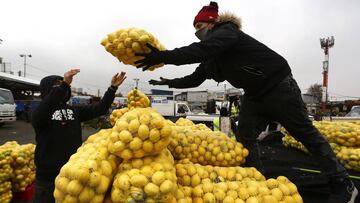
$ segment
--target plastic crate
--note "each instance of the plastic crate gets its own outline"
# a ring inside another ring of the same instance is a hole
[[[26,187],[25,191],[21,192],[14,192],[13,195],[13,200],[20,201],[31,201],[33,198],[35,190],[35,184],[34,182],[32,183]]]

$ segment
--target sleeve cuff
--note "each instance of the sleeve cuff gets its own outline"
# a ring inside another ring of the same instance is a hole
[[[113,86],[111,85],[108,89],[113,91],[116,92],[118,88],[119,87]]]

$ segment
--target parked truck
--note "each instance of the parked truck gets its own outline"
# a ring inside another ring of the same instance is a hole
[[[187,103],[188,102],[177,101],[169,100],[165,98],[159,97],[154,97],[156,98],[151,98],[151,104],[152,108],[156,109],[161,115],[167,118],[185,117],[187,115],[193,114],[192,113]]]
[[[12,92],[10,90],[2,88],[0,88],[0,126],[4,125],[5,122],[11,122],[16,121],[16,105],[13,96]]]
[[[342,117],[323,117],[323,120],[327,120],[339,122],[355,122],[360,121],[360,106],[358,105],[356,106],[352,106],[352,107],[349,113]]]

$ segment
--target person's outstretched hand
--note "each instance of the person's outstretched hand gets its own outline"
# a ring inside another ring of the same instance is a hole
[[[126,73],[124,72],[120,72],[122,73],[116,73],[112,78],[111,82],[111,86],[118,87],[120,86],[127,77],[126,78]]]
[[[151,51],[148,53],[136,53],[135,56],[140,56],[145,58],[135,61],[135,64],[137,68],[142,68],[144,72],[145,71],[149,69],[149,68],[155,65],[163,63],[163,56],[162,51],[161,51],[155,47],[154,47],[148,43],[147,42],[147,46]]]
[[[73,77],[74,76],[81,71],[79,70],[81,69],[72,69],[64,73],[64,76],[63,81],[69,85],[72,83]]]
[[[160,80],[151,80],[150,79],[149,84],[154,85],[168,85],[170,80],[162,77],[160,77]]]

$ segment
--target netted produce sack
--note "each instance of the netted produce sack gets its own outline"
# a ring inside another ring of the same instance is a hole
[[[156,156],[149,156],[142,158],[129,160],[119,165],[119,171],[114,180],[112,189],[111,198],[114,203],[131,202],[159,202],[168,203],[175,200],[175,193],[177,190],[177,181],[173,158],[170,152],[166,149]]]
[[[107,146],[110,141],[109,137],[111,132],[112,132],[112,129],[102,129],[100,130],[92,135],[91,135],[86,139],[84,143],[86,144],[89,143],[94,143],[98,144],[102,146]]]
[[[357,171],[360,171],[360,148],[355,147],[351,147],[341,146],[337,144],[333,143],[330,143],[330,145],[335,153],[338,159],[345,167],[345,168]]]
[[[206,125],[201,123],[197,124],[194,124],[191,120],[184,118],[180,118],[176,121],[175,125],[178,126],[188,126],[190,129],[195,130],[202,130],[211,131],[211,129],[207,126]]]
[[[285,136],[282,139],[283,145],[287,147],[292,147],[300,150],[306,153],[310,154],[308,150],[306,148],[302,143],[298,141],[286,132]]]
[[[11,183],[11,179],[13,172],[12,168],[11,167],[12,158],[11,154],[12,150],[9,146],[8,144],[3,144],[5,145],[0,146],[0,202],[7,203],[11,201],[12,197],[12,193],[11,189],[12,187]]]
[[[223,167],[207,165],[205,166],[198,164],[191,163],[187,158],[178,162],[175,167],[176,169],[176,174],[178,178],[178,184],[184,186],[195,187],[202,183],[209,181],[214,183],[228,181],[245,181],[252,180],[261,181],[266,179],[256,168],[252,167],[239,167],[241,166],[233,167]]]
[[[245,163],[245,159],[248,155],[248,150],[244,148],[242,144],[230,138],[222,132],[218,131],[215,132],[206,130],[194,130],[190,127],[184,126],[173,126],[172,128],[174,132],[172,136],[171,141],[168,147],[175,159],[179,160],[182,159],[190,159],[194,163],[198,163],[203,165],[224,166],[238,166]]]
[[[177,193],[179,203],[185,202],[189,202],[189,198],[187,195],[191,194],[191,198],[192,202],[198,202],[215,203],[219,202],[228,203],[240,202],[245,203],[257,203],[264,202],[268,203],[277,202],[282,202],[301,203],[303,202],[302,198],[298,192],[296,185],[292,183],[284,176],[280,176],[276,179],[269,179],[265,181],[256,181],[252,180],[242,181],[231,181],[215,183],[208,181],[192,188],[188,187],[178,187],[183,190]],[[191,190],[191,193],[188,191]],[[183,196],[183,198],[179,197]]]
[[[344,165],[346,169],[350,169],[356,171],[360,171],[360,148],[356,147],[352,147],[342,146],[335,143],[330,143],[330,145],[340,163]],[[283,139],[283,144],[288,147],[290,146],[301,150],[309,154],[310,154],[304,145],[300,142],[296,141],[293,137],[289,135],[285,135]]]
[[[110,116],[110,122],[112,126],[114,125],[119,118],[127,112],[129,111],[129,108],[120,108],[122,109],[117,109],[113,110]]]
[[[19,146],[13,148],[11,155],[13,160],[11,164],[11,165],[13,169],[13,175],[11,179],[12,183],[12,191],[14,192],[18,192],[25,191],[26,187],[31,184],[35,181],[35,165],[34,161],[35,145],[33,144],[26,144],[24,145],[17,145]]]
[[[158,113],[154,110],[150,108],[136,108],[124,114],[116,123],[112,129],[110,136],[110,140],[108,147],[109,151],[125,160],[128,160],[134,158],[141,158],[147,155],[154,155],[160,152],[167,147],[170,141],[170,136],[172,133],[172,129],[168,122]]]
[[[151,33],[149,33],[142,29],[134,28],[130,28],[126,29],[121,29],[112,33],[108,34],[107,38],[103,39],[101,43],[105,48],[109,52],[119,60],[125,64],[131,65],[135,66],[134,62],[143,58],[135,55],[135,53],[148,53],[151,51],[146,44],[150,44],[160,50],[165,50],[165,47],[160,43],[158,39],[154,37]],[[156,68],[163,66],[163,64],[159,64],[151,67],[149,70],[153,70]]]
[[[150,101],[149,99],[144,93],[137,89],[134,89],[129,92],[127,96],[127,106],[129,109],[138,108],[145,108],[150,107]]]
[[[93,136],[92,140],[78,148],[77,152],[71,156],[69,160],[61,169],[59,174],[55,180],[55,186],[54,195],[56,202],[63,202],[102,203],[105,195],[111,185],[114,176],[118,165],[120,164],[120,159],[108,152],[106,139],[102,137],[106,135],[107,131],[102,131],[102,133]],[[97,143],[91,141],[101,141]]]
[[[174,123],[178,126],[190,126],[195,125],[191,120],[184,118],[180,118]]]
[[[314,125],[329,142],[336,143],[343,146],[354,147],[359,147],[360,145],[360,125],[354,124],[356,123],[346,122],[336,122],[324,121],[320,121],[318,122],[314,122]]]
[[[7,203],[11,202],[13,195],[12,196],[11,186],[11,182],[5,182],[0,184],[0,202],[3,203]]]

